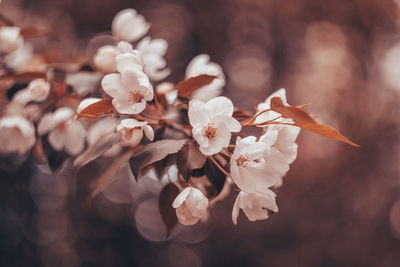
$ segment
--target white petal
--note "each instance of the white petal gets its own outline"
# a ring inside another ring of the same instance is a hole
[[[220,96],[221,97],[216,97],[210,100],[206,103],[206,108],[209,113],[214,115],[223,114],[230,116],[232,116],[234,108],[231,100],[226,97]]]
[[[31,101],[33,100],[33,98],[31,94],[27,88],[19,91],[14,95],[12,100],[15,102],[19,103],[23,105],[25,105]]]
[[[124,9],[118,13],[113,20],[112,25],[112,31],[113,35],[114,35],[122,40],[129,42],[132,42],[137,40],[144,36],[148,31],[150,27],[150,24],[146,23],[145,18],[141,15],[137,14],[137,12],[133,9]]]
[[[63,131],[58,129],[54,129],[50,134],[49,133],[48,140],[51,145],[55,150],[60,151],[63,149],[65,142],[66,136],[65,131]]]
[[[115,74],[109,74],[105,76],[104,77],[101,83],[102,85],[103,90],[109,95],[114,98],[115,98],[122,94],[126,93],[127,89],[124,88],[121,82],[121,75],[119,74],[113,73]]]
[[[211,121],[210,120],[210,119],[205,107],[205,103],[199,100],[192,100],[189,102],[189,106],[188,115],[190,123],[193,127],[198,124],[205,124]]]
[[[148,140],[149,139],[151,141],[155,140],[154,139],[154,131],[152,127],[148,125],[144,125],[146,126],[143,126],[144,132]]]
[[[187,187],[177,196],[172,204],[172,207],[176,209],[182,205],[189,195],[192,187]]]
[[[119,52],[116,46],[107,45],[98,49],[94,57],[93,61],[95,66],[100,70],[107,73],[111,73],[116,72],[116,57]]]
[[[238,200],[240,196],[241,193],[241,191],[235,201],[232,212],[232,220],[234,224],[237,224],[237,219],[239,214],[240,208],[238,205]]]
[[[38,133],[40,136],[44,135],[55,128],[57,125],[56,121],[53,118],[53,114],[51,113],[46,113],[42,118],[38,126]]]
[[[112,103],[113,105],[119,113],[126,114],[138,114],[143,111],[146,107],[146,102],[147,101],[143,100],[140,102],[132,104],[127,98],[128,97],[121,97],[113,99]]]
[[[148,123],[144,121],[138,121],[135,119],[124,119],[122,120],[121,121],[119,126],[118,124],[117,131],[122,125],[122,127],[132,129],[136,127],[141,127],[146,125]]]
[[[68,127],[66,131],[65,149],[69,155],[76,155],[80,153],[84,148],[85,141],[86,131],[83,126],[79,121],[73,121]]]
[[[132,70],[138,70],[143,71],[143,60],[141,55],[139,51],[135,50],[134,52],[130,53],[125,53],[119,54],[116,58],[116,63],[117,69],[120,73],[124,73],[125,71]]]

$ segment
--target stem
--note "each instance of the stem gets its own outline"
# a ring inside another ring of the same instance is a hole
[[[220,171],[221,171],[227,176],[231,178],[233,177],[220,165],[218,161],[213,158],[213,156],[208,156],[210,157],[206,157],[208,158],[215,164]]]

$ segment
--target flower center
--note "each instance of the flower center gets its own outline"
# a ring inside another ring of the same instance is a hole
[[[246,153],[242,154],[236,159],[237,166],[246,167],[251,163],[249,159],[248,158],[248,154]]]
[[[143,94],[137,91],[132,91],[134,92],[130,92],[129,97],[129,101],[133,103],[137,103],[141,101],[144,97]]]
[[[208,138],[214,138],[216,135],[217,128],[214,127],[214,123],[209,123],[205,126],[205,130],[204,135]]]

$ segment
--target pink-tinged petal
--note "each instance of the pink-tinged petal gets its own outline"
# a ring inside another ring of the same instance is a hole
[[[241,125],[237,120],[230,116],[223,114],[218,114],[220,115],[216,115],[213,119],[213,121],[215,124],[224,123],[227,128],[228,128],[230,132],[240,132],[241,128]]]
[[[182,205],[189,195],[191,191],[191,187],[187,187],[181,192],[180,193],[175,199],[172,204],[172,207],[176,209]]]
[[[154,139],[154,131],[152,127],[148,125],[145,125],[143,126],[144,132],[148,140],[153,141]]]
[[[121,121],[119,126],[118,124],[117,130],[118,130],[122,127],[132,129],[137,127],[141,127],[146,125],[148,123],[144,121],[138,121],[135,119],[124,119],[122,120]]]
[[[64,107],[57,109],[53,114],[53,120],[55,121],[56,125],[63,123],[73,118],[74,116],[74,112],[71,108],[65,107]]]
[[[127,97],[122,97],[124,96],[113,99],[112,103],[113,105],[119,113],[126,114],[137,114],[143,111],[146,107],[146,101],[144,100],[140,101],[142,102],[135,103],[131,103]]]
[[[130,53],[125,53],[119,54],[116,58],[116,64],[118,72],[123,73],[130,70],[136,70],[143,71],[143,61],[142,56],[139,51],[135,50],[134,52]]]
[[[114,18],[112,24],[112,31],[113,35],[123,40],[128,42],[132,42],[137,40],[144,36],[148,31],[150,27],[150,24],[146,22],[144,16],[140,15],[133,9],[124,9],[118,13]]]
[[[134,51],[133,46],[129,43],[124,41],[120,41],[117,45],[118,48],[120,53],[133,53]]]
[[[44,135],[55,128],[57,125],[56,121],[53,118],[53,114],[51,113],[46,113],[42,118],[38,126],[38,133],[40,136]]]
[[[66,131],[65,145],[65,149],[68,154],[72,155],[76,155],[83,151],[85,142],[86,131],[82,124],[78,121],[73,121],[68,127]]]
[[[209,145],[209,140],[204,134],[204,127],[200,124],[198,124],[194,126],[192,130],[193,136],[193,137],[200,146],[201,147],[208,147]]]
[[[100,70],[107,73],[111,73],[116,72],[116,56],[117,56],[119,52],[117,47],[109,45],[107,45],[98,49],[94,57],[93,61],[95,66]]]
[[[264,143],[269,147],[271,147],[276,141],[278,137],[279,131],[278,133],[278,129],[274,126],[276,125],[272,125],[268,127],[266,132],[265,134],[261,136],[259,141]]]
[[[59,129],[55,129],[49,134],[48,139],[49,142],[54,149],[58,151],[61,151],[65,145],[66,135],[65,131]]]
[[[238,205],[239,195],[240,197],[241,192],[240,192],[238,197],[236,199],[233,207],[232,214],[232,220],[235,225],[237,224],[237,219],[240,211],[240,207]]]
[[[232,101],[226,97],[222,96],[220,96],[214,98],[210,100],[205,104],[207,112],[210,114],[216,115],[223,114],[230,116],[232,116],[234,108],[233,105]]]
[[[205,103],[199,100],[192,100],[189,102],[189,106],[188,115],[190,123],[193,127],[197,124],[205,124],[211,121],[205,107]]]
[[[33,97],[28,89],[27,88],[22,90],[21,90],[16,93],[13,97],[12,101],[19,103],[23,105],[25,105],[34,99],[33,98]]]
[[[109,95],[114,98],[118,97],[122,94],[127,94],[128,90],[124,88],[121,82],[121,75],[119,74],[114,73],[112,74],[105,75],[101,83],[102,85],[103,90]]]

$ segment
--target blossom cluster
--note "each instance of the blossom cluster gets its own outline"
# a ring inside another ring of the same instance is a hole
[[[278,212],[276,189],[282,186],[283,179],[297,155],[296,139],[301,128],[338,140],[354,144],[330,127],[316,122],[303,110],[304,106],[290,106],[287,102],[285,89],[280,89],[261,102],[253,114],[234,107],[230,99],[221,95],[226,82],[222,68],[205,54],[196,56],[187,66],[184,80],[175,86],[172,82],[165,81],[171,72],[164,57],[167,51],[167,42],[162,39],[153,39],[146,35],[151,25],[133,9],[125,9],[116,14],[111,26],[111,37],[114,43],[100,46],[92,58],[86,58],[86,69],[77,63],[75,68],[56,69],[43,58],[34,54],[32,49],[23,53],[30,45],[24,40],[23,29],[13,26],[0,26],[0,55],[6,67],[1,70],[1,79],[9,81],[10,98],[2,110],[0,125],[0,155],[5,158],[14,155],[30,155],[40,161],[47,161],[53,171],[59,170],[65,160],[53,160],[54,155],[64,155],[63,159],[73,158],[77,173],[88,164],[101,158],[109,158],[110,163],[104,172],[97,174],[91,187],[90,199],[104,191],[114,180],[118,171],[128,164],[136,180],[145,179],[146,172],[157,170],[159,177],[173,165],[178,169],[177,177],[161,190],[159,203],[161,214],[167,227],[171,229],[178,221],[187,226],[209,218],[209,209],[229,194],[232,185],[239,189],[232,211],[232,220],[236,224],[241,209],[250,221],[267,219],[271,213]],[[259,135],[247,135],[245,128],[255,128]],[[62,79],[56,74],[62,71]]]

